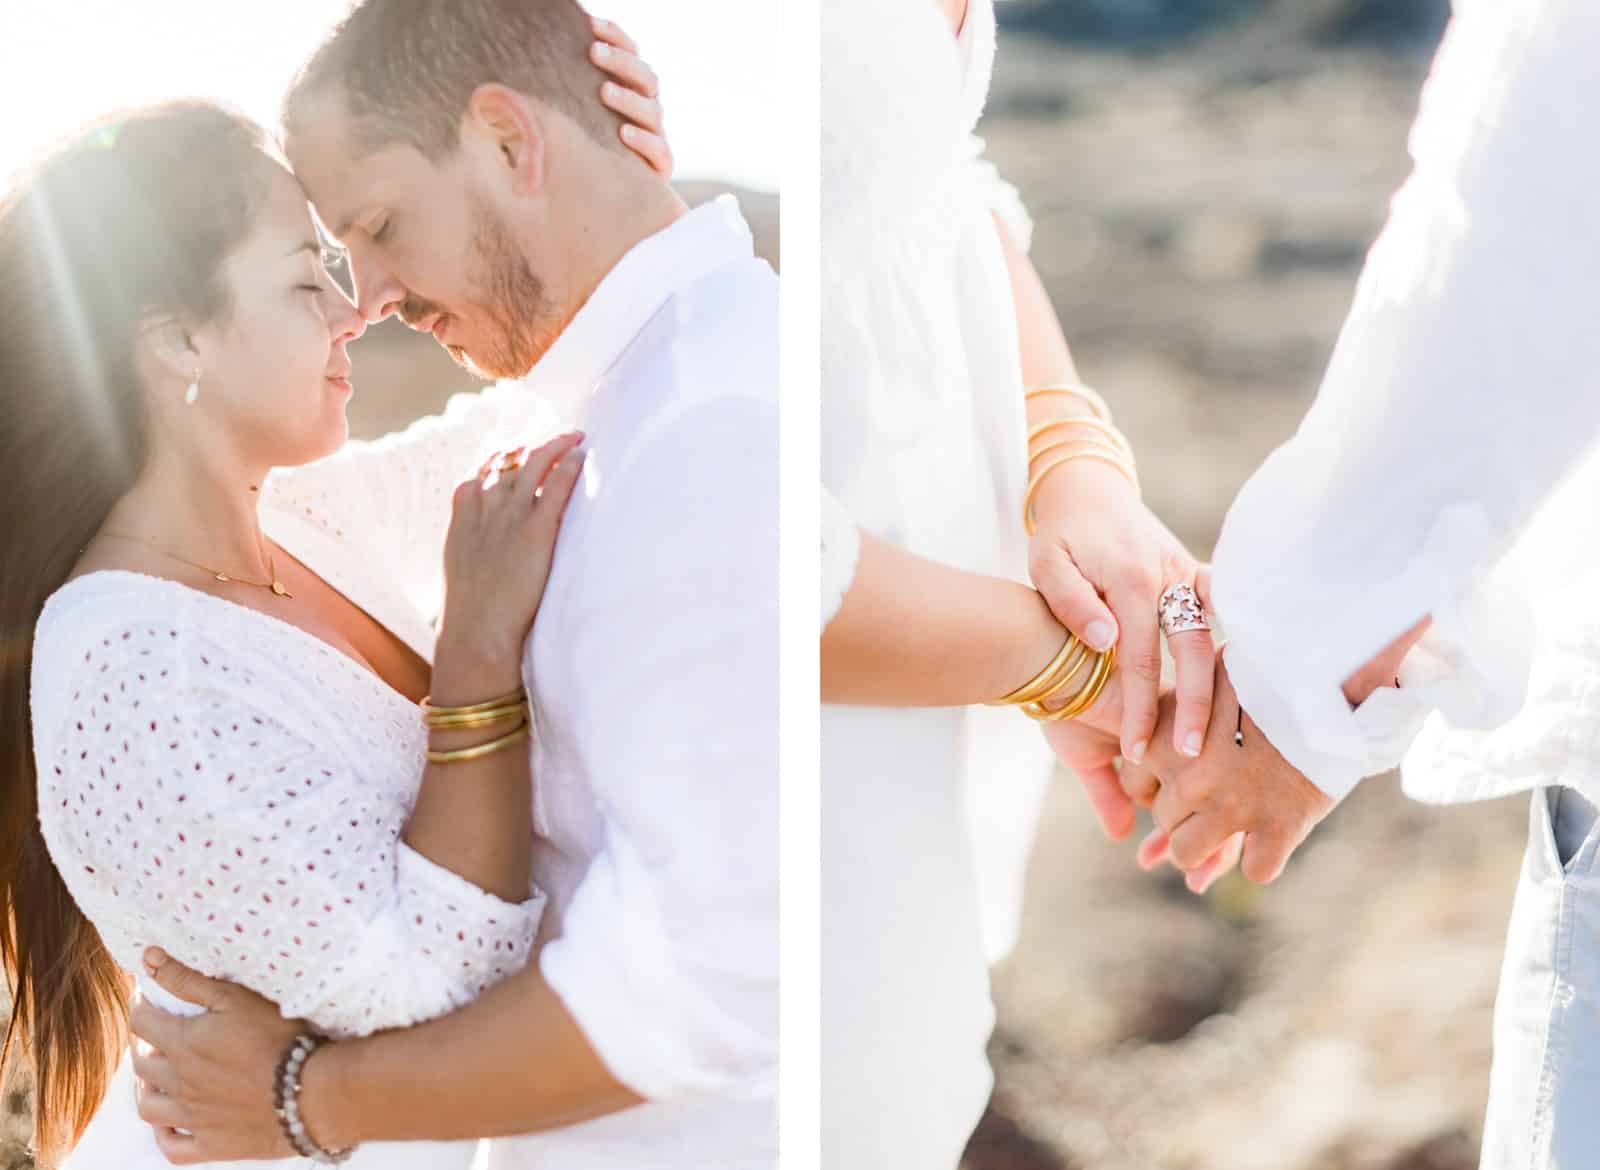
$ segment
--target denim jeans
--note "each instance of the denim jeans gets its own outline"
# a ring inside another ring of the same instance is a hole
[[[1573,789],[1553,785],[1533,792],[1528,844],[1512,914],[1494,1017],[1494,1058],[1480,1170],[1585,1170],[1600,1166],[1600,867],[1597,863],[1597,809]]]

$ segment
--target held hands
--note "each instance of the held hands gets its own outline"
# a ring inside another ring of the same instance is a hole
[[[1143,768],[1124,769],[1123,785],[1136,801],[1148,800],[1159,834],[1146,844],[1153,850],[1162,848],[1176,867],[1190,874],[1203,865],[1234,836],[1242,835],[1241,872],[1252,882],[1267,883],[1277,878],[1292,853],[1332,808],[1332,800],[1296,770],[1278,752],[1239,706],[1220,655],[1215,663],[1213,726],[1230,732],[1211,736],[1199,759],[1188,759],[1170,751],[1153,752]],[[1163,701],[1160,724],[1164,730],[1176,719],[1175,703]],[[1236,744],[1230,730],[1237,724],[1242,732],[1243,745]]]
[[[1102,828],[1112,840],[1122,840],[1134,830],[1137,807],[1150,808],[1158,828],[1139,848],[1138,861],[1147,870],[1166,858],[1185,873],[1190,890],[1200,894],[1237,863],[1248,880],[1264,884],[1277,878],[1292,853],[1332,807],[1332,801],[1288,764],[1239,706],[1220,656],[1214,661],[1213,707],[1208,720],[1215,730],[1198,758],[1189,758],[1172,749],[1169,733],[1177,721],[1178,698],[1170,691],[1160,697],[1157,731],[1143,767],[1125,763],[1116,771],[1119,688],[1115,684],[1083,719],[1044,725],[1044,733],[1060,761],[1079,776]],[[1236,723],[1243,729],[1244,745],[1235,745],[1232,730]]]
[[[1162,593],[1172,584],[1195,584],[1202,569],[1174,535],[1149,511],[1123,473],[1100,462],[1082,458],[1057,467],[1039,486],[1032,503],[1037,526],[1029,541],[1030,576],[1059,622],[1093,647],[1117,643],[1122,700],[1119,733],[1122,756],[1135,762],[1142,759],[1156,737],[1162,666],[1157,606]],[[1174,753],[1198,754],[1212,711],[1212,662],[1215,650],[1208,632],[1196,631],[1173,637],[1171,647],[1177,672],[1174,717],[1161,731]]]

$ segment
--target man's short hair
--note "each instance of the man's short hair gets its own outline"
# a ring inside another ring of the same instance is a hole
[[[545,102],[572,118],[599,142],[622,149],[616,135],[620,122],[599,100],[600,73],[588,56],[593,36],[588,16],[575,0],[360,0],[296,76],[284,101],[284,123],[292,135],[303,99],[317,93],[341,96],[350,118],[350,146],[367,155],[399,142],[409,144],[434,161],[457,148],[461,120],[473,91],[482,84],[499,83]]]

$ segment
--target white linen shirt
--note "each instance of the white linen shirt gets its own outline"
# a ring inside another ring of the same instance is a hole
[[[1370,256],[1317,401],[1296,433],[1248,482],[1228,514],[1216,551],[1214,603],[1229,640],[1224,658],[1243,705],[1284,757],[1332,797],[1341,798],[1363,777],[1396,765],[1432,708],[1460,727],[1491,727],[1510,719],[1524,699],[1531,657],[1527,605],[1499,576],[1503,557],[1539,505],[1600,434],[1600,207],[1600,161],[1590,104],[1600,55],[1600,7],[1587,0],[1500,0],[1459,6],[1428,81],[1410,143],[1414,167]],[[1401,689],[1383,688],[1353,713],[1340,691],[1343,679],[1427,613],[1435,625],[1401,668]],[[1527,785],[1457,777],[1441,788],[1407,772],[1412,792],[1448,801]]]
[[[555,564],[523,665],[535,712],[535,876],[549,899],[540,969],[613,1074],[650,1102],[585,1124],[491,1144],[490,1164],[498,1170],[559,1166],[563,1170],[648,1164],[654,1170],[770,1167],[776,1164],[777,985],[777,279],[753,254],[750,234],[732,199],[725,196],[690,213],[632,250],[604,281],[522,385],[569,415],[587,434],[588,461],[564,522]]]

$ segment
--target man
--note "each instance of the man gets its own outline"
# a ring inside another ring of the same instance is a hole
[[[1296,435],[1257,472],[1230,510],[1216,553],[1214,601],[1229,638],[1216,689],[1211,735],[1198,761],[1166,752],[1150,772],[1126,772],[1129,794],[1152,807],[1164,844],[1179,867],[1192,870],[1233,834],[1245,833],[1243,872],[1269,881],[1320,818],[1364,777],[1396,765],[1433,709],[1460,728],[1498,727],[1530,701],[1520,726],[1492,743],[1458,736],[1452,752],[1432,751],[1432,768],[1407,768],[1407,790],[1426,799],[1457,802],[1536,788],[1530,844],[1496,1009],[1495,1061],[1483,1154],[1484,1170],[1591,1164],[1595,1151],[1594,1096],[1600,1073],[1594,848],[1596,786],[1590,707],[1592,644],[1570,635],[1592,609],[1586,588],[1544,612],[1563,639],[1530,675],[1529,595],[1564,583],[1550,567],[1528,592],[1498,587],[1503,558],[1534,513],[1600,436],[1600,213],[1594,204],[1600,169],[1587,102],[1600,52],[1600,9],[1585,0],[1497,0],[1458,5],[1411,134],[1415,167],[1370,258],[1319,398]],[[1575,500],[1557,537],[1575,568],[1592,573],[1592,498]]]
[[[410,1030],[323,1047],[304,1066],[299,1109],[310,1138],[325,1151],[369,1141],[531,1135],[496,1145],[494,1166],[770,1167],[776,1160],[776,283],[731,200],[688,211],[661,176],[637,164],[600,101],[587,56],[591,24],[572,0],[364,0],[334,32],[295,82],[286,102],[286,150],[322,220],[348,248],[360,308],[370,320],[396,313],[487,376],[523,381],[494,390],[554,401],[588,437],[587,480],[570,507],[543,609],[524,653],[524,677],[534,704],[534,883],[550,897],[537,961],[456,1014]],[[156,1050],[136,1063],[145,1087],[141,1110],[174,1162],[282,1157],[289,1152],[267,1086],[299,1027],[249,992],[205,979],[156,954],[149,970],[160,987],[210,1012],[183,1020],[141,1004],[134,1030]]]

